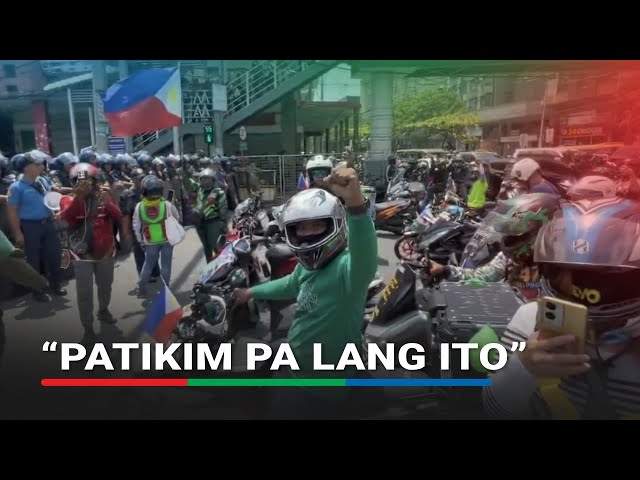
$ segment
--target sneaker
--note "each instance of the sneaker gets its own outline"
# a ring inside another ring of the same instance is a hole
[[[146,299],[147,297],[147,293],[146,291],[142,291],[138,289],[137,292],[137,298],[140,299]]]
[[[68,292],[67,291],[67,290],[61,287],[59,287],[51,289],[51,293],[54,295],[59,296],[66,296]]]

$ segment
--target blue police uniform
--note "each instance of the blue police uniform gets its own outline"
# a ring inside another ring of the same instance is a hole
[[[30,182],[22,177],[9,187],[7,204],[17,207],[20,224],[24,239],[24,248],[27,261],[36,271],[41,272],[41,261],[49,275],[53,289],[60,289],[61,279],[61,243],[53,221],[53,214],[44,203],[44,195],[52,190],[50,182],[45,177],[38,177],[35,182]]]

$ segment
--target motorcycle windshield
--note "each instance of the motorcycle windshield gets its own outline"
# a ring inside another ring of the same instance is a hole
[[[233,252],[233,243],[228,243],[215,259],[210,262],[205,268],[200,277],[199,283],[203,284],[223,277],[228,272],[235,262],[236,258],[235,254]]]
[[[502,236],[496,232],[489,226],[482,224],[465,247],[461,261],[461,267],[466,268],[474,268],[486,262],[491,254],[489,246],[500,241]]]
[[[248,198],[250,199],[246,199],[239,204],[234,211],[234,216],[238,217],[247,212],[250,210],[251,203],[252,199]]]
[[[424,208],[420,214],[419,218],[424,222],[427,223],[433,223],[435,222],[437,217],[434,214],[432,210],[432,206],[429,204]]]

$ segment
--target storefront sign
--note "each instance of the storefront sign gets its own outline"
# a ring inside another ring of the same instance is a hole
[[[561,136],[571,137],[580,136],[600,136],[605,134],[604,127],[600,126],[586,126],[582,127],[569,127],[561,129]]]

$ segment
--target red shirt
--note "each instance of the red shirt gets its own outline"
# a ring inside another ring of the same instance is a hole
[[[101,259],[115,246],[114,228],[114,224],[122,218],[122,213],[110,197],[104,196],[104,199],[98,207],[92,222],[93,228],[93,241],[91,255],[96,259]],[[89,212],[85,207],[85,202],[76,198],[62,197],[60,216],[73,228],[79,228]]]

